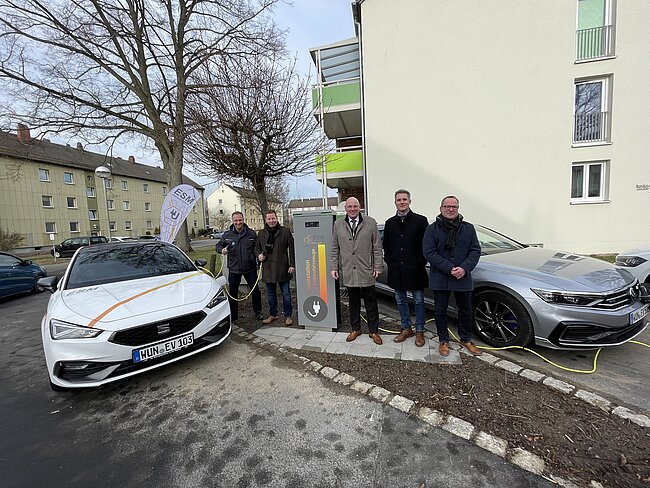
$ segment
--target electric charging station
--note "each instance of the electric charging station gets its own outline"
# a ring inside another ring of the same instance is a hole
[[[331,252],[334,212],[330,210],[316,210],[314,211],[297,212],[293,214],[296,269],[297,303],[299,325],[303,326],[307,329],[336,329],[340,320],[338,283],[330,276]]]

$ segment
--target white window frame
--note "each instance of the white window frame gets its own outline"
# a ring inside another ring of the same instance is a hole
[[[96,196],[94,187],[86,187],[86,194],[87,198],[95,198]]]
[[[126,201],[126,200],[122,202],[122,207],[124,211],[129,211],[130,209],[130,201]]]
[[[42,195],[42,207],[45,208],[54,208],[53,201],[53,196],[51,195]],[[49,205],[47,205],[45,204],[45,200],[46,198],[49,199]]]
[[[146,223],[146,229],[148,230],[152,230],[153,228],[153,221],[149,220],[147,220]]]
[[[125,191],[128,191],[128,181],[126,180],[121,180],[121,189]]]
[[[600,114],[607,113],[601,119],[602,127],[600,128],[601,132],[601,137],[597,140],[590,140],[586,141],[574,140],[573,145],[576,146],[595,145],[607,143],[611,142],[611,116],[612,118],[610,103],[610,77],[595,77],[597,78],[579,79],[574,80],[574,98],[573,107],[574,125],[573,129],[574,133],[574,139],[576,139],[576,131],[575,122],[577,114],[576,111],[576,97],[579,85],[584,85],[588,84],[601,83]]]
[[[143,192],[145,193],[149,193],[149,184],[147,183],[143,183]]]
[[[56,222],[44,222],[45,229],[45,233],[51,234],[55,234],[57,233],[56,228]],[[48,230],[48,226],[50,227]]]
[[[79,226],[79,222],[77,221],[70,221],[69,224],[71,233],[79,233],[80,231]]]
[[[105,189],[108,190],[113,188],[113,180],[110,178],[103,178],[104,184]]]
[[[68,185],[74,185],[75,183],[74,174],[71,172],[64,172],[63,175],[64,183]],[[70,181],[67,181],[66,178],[69,174],[70,178]]]
[[[585,161],[573,162],[571,166],[570,202],[572,204],[599,203],[605,203],[609,202],[609,172],[610,160],[597,160],[595,161]],[[589,187],[589,168],[592,166],[601,166],[600,179],[599,185],[600,191],[600,195],[591,197],[588,195]],[[577,167],[582,167],[583,171],[582,192],[582,197],[572,197],[573,181],[573,170]]]
[[[51,181],[50,177],[50,173],[49,169],[39,168],[39,180],[42,182],[49,182]]]
[[[98,219],[98,211],[96,210],[89,210],[88,213],[90,222],[91,221],[97,221]]]
[[[68,196],[66,199],[67,208],[70,209],[77,209],[77,198],[73,196],[72,197]],[[73,202],[73,206],[70,206],[70,200],[71,198]]]
[[[110,231],[116,231],[117,229],[116,222],[114,221],[109,221],[109,227]]]
[[[114,206],[114,200],[110,199],[108,199],[107,202],[107,206],[108,210],[112,210],[111,211],[115,209]]]
[[[124,229],[125,231],[129,231],[132,230],[132,225],[131,221],[125,221],[124,224]]]
[[[145,202],[144,205],[144,211],[147,212],[151,212],[151,203],[149,202]]]
[[[166,195],[167,193],[167,188],[168,187],[164,186],[162,188],[162,195]]]

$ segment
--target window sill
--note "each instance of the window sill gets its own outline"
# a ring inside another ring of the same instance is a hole
[[[570,201],[570,205],[583,205],[602,204],[608,204],[612,202],[609,200],[576,200],[574,201]]]
[[[601,146],[606,146],[614,144],[610,141],[599,141],[597,142],[573,143],[572,143],[571,147],[574,148],[586,147]]]
[[[592,58],[587,59],[575,60],[574,64],[582,64],[594,62],[607,60],[616,59],[617,55],[610,55],[608,56],[604,56]]]

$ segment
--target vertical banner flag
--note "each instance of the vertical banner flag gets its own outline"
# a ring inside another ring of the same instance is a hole
[[[191,186],[186,184],[181,184],[171,190],[165,199],[162,207],[160,219],[160,240],[167,242],[172,242],[177,234],[180,227],[195,204],[199,196],[197,190]]]

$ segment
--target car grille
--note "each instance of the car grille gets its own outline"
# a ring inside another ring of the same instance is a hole
[[[636,300],[639,295],[639,287],[637,283],[622,290],[605,295],[603,299],[597,302],[593,307],[598,309],[607,310],[616,310],[632,303]]]
[[[638,334],[646,327],[645,320],[616,329],[607,328],[596,324],[560,324],[560,327],[548,338],[552,343],[559,346],[570,347],[594,347],[618,344],[622,343],[632,338]]]
[[[139,346],[163,340],[189,331],[196,327],[207,315],[202,311],[198,311],[190,314],[132,328],[114,333],[108,341],[112,343],[129,346]]]

